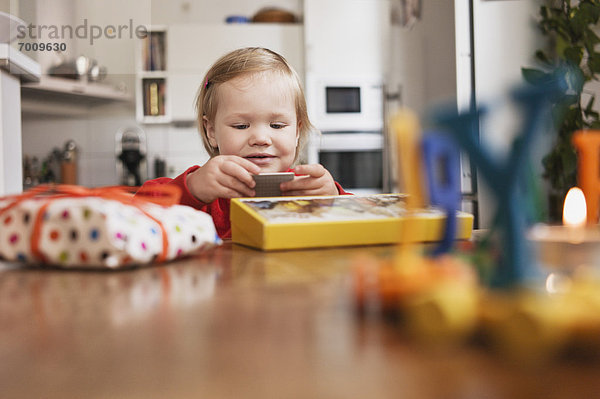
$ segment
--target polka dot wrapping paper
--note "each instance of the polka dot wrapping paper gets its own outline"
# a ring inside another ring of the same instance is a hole
[[[18,198],[10,197],[0,198],[0,258],[29,264],[49,265],[67,268],[122,268],[175,259],[221,242],[217,235],[211,216],[187,206],[179,205],[162,206],[145,200],[134,200],[129,194],[104,196],[103,191],[95,189],[77,189],[73,195],[62,193],[58,195],[25,195]]]

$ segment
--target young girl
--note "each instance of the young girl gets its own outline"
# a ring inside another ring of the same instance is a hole
[[[203,166],[192,166],[175,179],[159,178],[144,183],[144,189],[157,184],[174,184],[182,189],[181,203],[211,214],[220,238],[231,238],[229,214],[230,198],[255,196],[253,174],[292,171],[296,176],[292,181],[281,183],[280,187],[283,195],[328,195],[347,194],[321,164],[299,165],[291,170],[313,127],[309,121],[306,104],[299,78],[294,70],[282,56],[270,50],[262,48],[243,48],[231,52],[220,58],[208,71],[196,100],[198,123],[204,146],[211,157]]]

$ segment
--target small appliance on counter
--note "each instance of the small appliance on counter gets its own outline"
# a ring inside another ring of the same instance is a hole
[[[132,186],[139,186],[146,180],[148,175],[146,157],[147,151],[145,131],[138,127],[126,127],[119,130],[116,135],[117,177],[121,185]]]
[[[78,149],[76,144],[74,140],[68,140],[65,144],[60,165],[60,179],[62,184],[67,184],[76,185],[78,181],[77,176],[78,175],[77,168]]]

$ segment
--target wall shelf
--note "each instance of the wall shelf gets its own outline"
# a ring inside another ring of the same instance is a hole
[[[42,76],[40,82],[23,84],[21,88],[22,112],[31,115],[69,116],[86,114],[92,106],[104,105],[117,102],[128,103],[133,103],[133,97],[107,84],[83,81],[47,76]]]
[[[97,83],[47,76],[42,76],[40,82],[23,84],[21,91],[23,97],[28,98],[45,98],[49,100],[56,99],[71,100],[75,102],[82,101],[92,103],[96,103],[118,101],[133,101],[133,97],[107,84]]]
[[[153,79],[160,78],[166,78],[167,76],[167,72],[165,71],[140,71],[142,72],[138,72],[138,77],[143,78]]]

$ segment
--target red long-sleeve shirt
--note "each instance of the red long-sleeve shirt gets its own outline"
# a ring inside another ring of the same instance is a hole
[[[142,186],[145,190],[154,185],[171,184],[178,186],[181,190],[182,195],[180,200],[180,204],[189,206],[207,213],[211,215],[219,237],[226,239],[231,237],[230,212],[230,199],[226,198],[219,198],[209,203],[202,202],[192,195],[187,185],[187,178],[188,174],[197,170],[200,166],[192,166],[174,179],[162,177],[147,181]],[[340,195],[349,195],[350,193],[345,192],[339,183],[335,182],[337,188]],[[294,172],[293,168],[286,171],[289,172]]]

